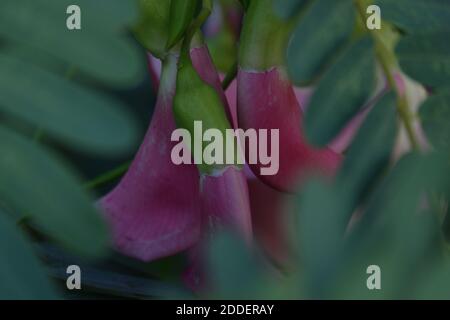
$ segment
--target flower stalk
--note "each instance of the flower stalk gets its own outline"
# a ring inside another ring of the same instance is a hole
[[[394,77],[395,70],[394,69],[398,64],[397,60],[393,51],[387,43],[387,35],[380,30],[375,29],[369,31],[375,43],[377,57],[385,75],[389,86],[394,89],[397,95],[397,108],[400,118],[404,125],[411,145],[413,149],[418,150],[419,148],[418,140],[414,131],[412,121],[415,116],[411,113],[405,93],[401,90]],[[366,9],[368,4],[368,0],[353,0],[362,21],[365,21],[366,17]]]
[[[190,61],[190,56],[189,54],[192,40],[194,36],[201,27],[207,19],[211,13],[212,9],[212,4],[211,0],[202,0],[202,8],[198,16],[194,20],[191,25],[188,29],[183,40],[181,49],[181,53],[180,62],[185,63],[183,62]]]

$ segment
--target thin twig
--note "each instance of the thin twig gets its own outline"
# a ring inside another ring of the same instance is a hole
[[[229,86],[235,78],[236,78],[238,69],[238,65],[237,61],[235,61],[222,82],[222,89],[224,90],[228,89]]]
[[[405,127],[412,147],[417,150],[419,149],[419,145],[413,129],[412,121],[413,117],[409,107],[407,99],[405,94],[401,92],[401,90],[397,84],[394,77],[394,70],[391,69],[390,59],[395,58],[391,53],[384,43],[382,35],[376,30],[369,30],[369,31],[375,42],[376,48],[376,55],[381,65],[390,87],[396,91],[397,97],[397,107],[399,115]],[[363,2],[365,0],[353,0],[358,10],[360,17],[364,22],[366,18],[365,6]]]
[[[131,163],[130,161],[127,162],[105,173],[98,176],[92,180],[86,183],[84,186],[87,189],[94,189],[109,182],[118,178],[124,174],[128,169]]]

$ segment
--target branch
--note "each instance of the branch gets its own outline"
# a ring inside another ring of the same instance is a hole
[[[376,55],[381,65],[390,87],[396,91],[397,95],[397,106],[398,112],[407,132],[408,137],[413,148],[413,149],[419,150],[419,145],[413,129],[412,119],[414,118],[410,110],[406,96],[400,89],[395,80],[392,65],[398,65],[395,55],[391,51],[386,45],[382,33],[375,29],[376,30],[369,30],[370,33],[375,42],[376,48]],[[365,4],[366,0],[354,0],[355,5],[363,22],[366,21],[366,6]]]

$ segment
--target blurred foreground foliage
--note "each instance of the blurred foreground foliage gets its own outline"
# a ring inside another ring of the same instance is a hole
[[[426,87],[430,94],[428,98],[420,107],[419,117],[431,145],[429,152],[411,151],[395,162],[392,156],[395,141],[402,122],[402,97],[399,91],[387,94],[379,100],[369,114],[348,151],[343,165],[334,182],[313,178],[300,189],[290,213],[291,243],[294,257],[285,271],[266,267],[271,264],[255,250],[245,250],[245,245],[230,235],[224,235],[211,246],[210,257],[217,298],[308,299],[450,299],[450,261],[448,200],[450,195],[450,98],[448,94],[449,70],[450,2],[438,0],[376,0],[283,0],[274,2],[275,10],[282,18],[296,20],[286,55],[286,66],[293,82],[300,85],[313,84],[317,86],[304,120],[306,135],[313,144],[324,146],[353,118],[369,98],[375,87],[375,68],[381,66],[388,79],[394,70],[401,70]],[[380,31],[368,31],[365,26],[366,9],[369,4],[379,4],[384,21]],[[381,271],[381,290],[368,290],[367,283],[370,273],[366,269],[372,265],[379,266]]]
[[[137,15],[135,1],[108,0],[96,1],[82,0],[74,2],[82,8],[82,30],[69,31],[66,26],[66,9],[74,1],[32,0],[15,1],[5,0],[0,3],[0,225],[1,262],[0,267],[0,298],[11,298],[42,299],[59,297],[33,252],[32,246],[25,240],[31,233],[24,237],[22,225],[31,226],[74,254],[90,259],[104,257],[109,247],[109,238],[106,226],[94,206],[94,196],[83,188],[81,176],[50,145],[39,141],[42,135],[58,144],[81,153],[104,157],[121,155],[137,144],[138,134],[136,120],[122,102],[104,92],[100,87],[125,88],[140,83],[145,67],[144,56],[126,31]],[[75,71],[76,79],[72,76]]]
[[[206,298],[261,299],[271,298],[384,299],[450,298],[450,217],[448,213],[450,190],[450,61],[450,2],[438,0],[376,0],[389,27],[387,34],[362,31],[358,4],[369,4],[364,0],[276,0],[273,10],[285,19],[296,19],[285,58],[288,73],[295,84],[315,84],[317,88],[305,118],[305,133],[313,144],[326,145],[359,110],[374,90],[376,70],[381,64],[379,53],[383,51],[387,69],[398,68],[426,87],[430,95],[420,108],[419,116],[432,148],[429,152],[411,151],[394,164],[392,153],[399,128],[399,97],[389,92],[372,109],[347,153],[344,164],[333,182],[313,178],[300,189],[290,212],[290,241],[293,259],[286,268],[277,267],[256,248],[250,249],[231,234],[217,235],[210,244],[208,262],[212,290]],[[91,262],[108,254],[109,241],[107,229],[93,205],[94,196],[83,188],[78,173],[50,146],[39,142],[40,132],[70,149],[97,156],[112,156],[122,154],[135,144],[138,133],[135,121],[122,102],[104,93],[99,87],[123,88],[138,83],[145,69],[143,58],[127,33],[129,26],[145,24],[133,0],[20,0],[1,0],[0,5],[0,244],[0,298],[63,298],[48,276],[65,282],[65,266],[76,261],[83,266],[84,291],[98,297],[104,295],[125,298],[191,298],[191,294],[172,283],[184,262],[177,256],[146,264],[113,253],[106,263]],[[65,8],[74,3],[83,8],[83,32],[70,32],[65,27]],[[370,265],[380,265],[382,290],[367,290],[367,270]],[[63,248],[64,252],[41,241],[29,241],[37,229]],[[160,32],[174,32],[173,37],[179,39],[178,30],[170,31],[161,26]],[[233,60],[220,62],[222,70],[230,67]],[[162,34],[145,34],[147,40]],[[241,1],[246,8],[254,0]],[[74,69],[78,76],[75,80],[70,76]],[[167,4],[159,9],[171,10]]]
[[[293,259],[286,270],[281,271],[269,266],[270,262],[255,250],[246,249],[245,243],[230,235],[224,235],[211,245],[210,256],[212,277],[216,290],[214,298],[244,299],[450,299],[450,248],[444,237],[442,216],[448,208],[440,202],[435,202],[436,194],[447,200],[450,188],[450,166],[448,153],[435,152],[425,155],[414,151],[406,155],[386,174],[386,169],[389,165],[389,153],[394,137],[393,122],[388,120],[390,111],[394,110],[391,98],[387,97],[376,106],[361,129],[336,180],[332,183],[318,179],[313,179],[301,188],[290,214],[290,241],[293,248]],[[368,290],[367,281],[370,275],[365,271],[372,265],[379,266],[381,271],[381,290]],[[355,209],[358,213],[350,221]]]

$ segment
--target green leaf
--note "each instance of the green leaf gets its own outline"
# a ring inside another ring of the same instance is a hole
[[[2,151],[0,157],[0,199],[9,207],[27,216],[31,217],[44,232],[74,252],[91,257],[97,256],[104,253],[108,244],[108,237],[106,227],[100,215],[94,208],[92,199],[86,195],[81,187],[80,182],[68,167],[55,157],[47,150],[4,127],[0,127],[0,147]]]
[[[194,16],[196,10],[199,4],[199,0],[171,0],[170,11],[169,29],[168,40],[166,48],[170,48],[180,41],[190,24]]]
[[[274,1],[274,4],[275,10],[279,16],[285,19],[292,17],[296,14],[308,4],[313,0],[276,0],[278,1]]]
[[[57,296],[39,260],[35,257],[31,248],[27,241],[18,228],[9,220],[4,212],[0,212],[0,255],[2,258],[0,265],[0,300],[37,299],[41,300],[48,299],[56,299]]]
[[[389,163],[395,140],[397,130],[396,99],[395,94],[391,93],[381,98],[376,104],[370,112],[362,126],[359,130],[355,139],[348,151],[341,169],[338,174],[336,183],[343,203],[345,198],[348,203],[342,204],[339,210],[347,210],[344,214],[348,216],[356,207],[361,196],[366,193],[377,176],[386,166]]]
[[[438,264],[434,266],[430,271],[429,269],[426,277],[422,278],[418,286],[415,290],[415,294],[414,299],[433,300],[446,300],[450,299],[450,265],[447,260],[445,263]]]
[[[296,232],[299,236],[299,253],[301,257],[302,267],[307,274],[304,275],[308,293],[315,298],[324,298],[329,297],[334,278],[342,259],[342,250],[344,246],[344,234],[351,216],[358,205],[361,196],[376,176],[385,166],[389,160],[395,138],[396,124],[395,96],[391,94],[381,99],[368,116],[351,147],[334,185],[328,185],[323,182],[314,180],[309,183],[301,192],[297,202],[298,218]]]
[[[450,40],[450,33],[430,33],[430,34],[406,36],[400,40],[396,48],[396,52],[400,64],[403,71],[416,80],[426,85],[434,87],[443,86],[450,83]]]
[[[210,277],[212,285],[215,290],[216,298],[225,299],[256,299],[264,294],[263,292],[267,284],[263,271],[263,265],[256,255],[248,247],[242,240],[233,235],[225,233],[220,233],[214,236],[212,243],[208,246],[208,270],[210,270]]]
[[[104,95],[92,91],[23,61],[0,54],[0,72],[2,76],[0,80],[0,110],[11,116],[18,117],[35,126],[44,128],[48,134],[81,150],[97,154],[102,156],[122,153],[129,150],[135,143],[137,137],[136,122],[120,103]]]
[[[437,148],[441,148],[446,150],[450,150],[450,90],[449,90],[439,92],[439,93],[428,98],[420,108],[420,117],[422,125],[427,137],[433,146]]]
[[[418,153],[410,153],[403,157],[397,164],[391,173],[379,187],[374,194],[369,204],[365,217],[368,222],[372,219],[376,219],[382,223],[387,220],[395,218],[398,219],[406,219],[417,212],[420,196],[425,192],[431,191],[445,183],[447,179],[448,167],[447,160],[442,155],[433,153],[428,155],[422,155]]]
[[[450,4],[448,1],[436,0],[378,0],[374,3],[379,6],[380,6],[383,17],[386,21],[392,22],[399,27],[409,33],[418,33],[442,31],[450,31]]]
[[[171,1],[151,0],[139,0],[139,7],[140,17],[134,29],[135,34],[140,43],[155,56],[161,59],[163,58],[166,52],[166,46],[168,39],[169,29],[170,7]]]
[[[12,0],[5,0],[0,3],[0,36],[10,40],[45,52],[62,61],[74,66],[79,70],[111,85],[122,87],[121,86],[134,84],[141,79],[145,69],[143,56],[135,45],[123,34],[119,33],[131,19],[129,14],[133,12],[135,1],[102,1],[102,6],[98,1],[79,0],[75,2],[68,0],[57,1],[47,0],[24,0],[19,2]],[[68,5],[79,3],[81,11],[81,30],[69,30],[66,26],[66,20],[69,16],[66,12]]]
[[[316,0],[304,15],[295,29],[287,52],[287,64],[290,75],[293,82],[299,85],[303,85],[312,81],[323,72],[327,65],[336,54],[352,33],[355,21],[355,16],[352,1],[346,0],[334,1],[336,0]]]
[[[362,217],[350,231],[347,236],[347,241],[341,259],[341,271],[334,286],[339,299],[403,299],[412,297],[410,288],[415,287],[410,278],[421,277],[424,273],[424,266],[439,255],[439,226],[434,215],[429,212],[423,212],[421,203],[434,188],[444,182],[448,173],[444,159],[436,154],[424,155],[413,153],[401,159],[390,173],[376,189],[372,196]],[[366,280],[369,276],[366,272],[366,268],[371,265],[376,265],[381,268],[382,290],[369,291],[366,286]]]
[[[439,245],[438,230],[438,225],[430,212],[423,213],[411,212],[408,218],[402,219],[393,218],[370,232],[365,231],[364,236],[352,239],[346,248],[343,257],[342,271],[335,286],[338,298],[343,299],[408,299],[415,298],[411,291],[415,284],[411,279],[421,279],[427,275],[426,265],[437,257]],[[381,272],[381,290],[368,290],[366,283],[369,276],[366,269],[372,265],[380,266]]]
[[[89,27],[96,26],[105,30],[110,31],[126,32],[129,27],[135,22],[138,17],[138,0],[129,0],[125,1],[121,0],[99,0],[95,1],[87,0],[62,0],[61,3],[66,7],[71,4],[76,4],[81,8],[83,23],[87,24]]]
[[[355,293],[363,294],[356,297],[369,298],[380,298],[380,294],[386,298],[399,298],[404,299],[410,297],[410,293],[408,289],[411,285],[410,279],[423,271],[421,264],[439,255],[438,248],[438,224],[434,216],[428,212],[421,211],[421,201],[438,186],[445,182],[448,176],[447,164],[444,158],[436,154],[422,155],[418,153],[411,153],[402,158],[375,191],[360,222],[354,229],[346,251],[348,255],[346,259],[351,266],[344,267],[347,278],[341,282],[346,284],[345,294],[353,298]],[[379,295],[369,293],[365,287],[365,282],[361,282],[361,276],[367,266],[375,264],[381,267],[384,287]],[[354,278],[359,273],[358,279]]]
[[[343,245],[345,224],[347,224],[343,216],[339,214],[339,210],[342,200],[334,187],[320,180],[311,180],[301,191],[300,196],[296,198],[295,215],[295,236],[301,263],[301,267],[304,273],[302,276],[303,282],[302,286],[308,293],[309,298],[326,298],[328,289],[334,276],[337,260]]]
[[[368,36],[350,45],[345,51],[337,60],[333,66],[324,76],[317,88],[312,98],[304,119],[306,135],[311,143],[320,146],[324,146],[332,140],[343,128],[365,103],[373,90],[375,82],[375,59],[373,46],[373,42]]]

